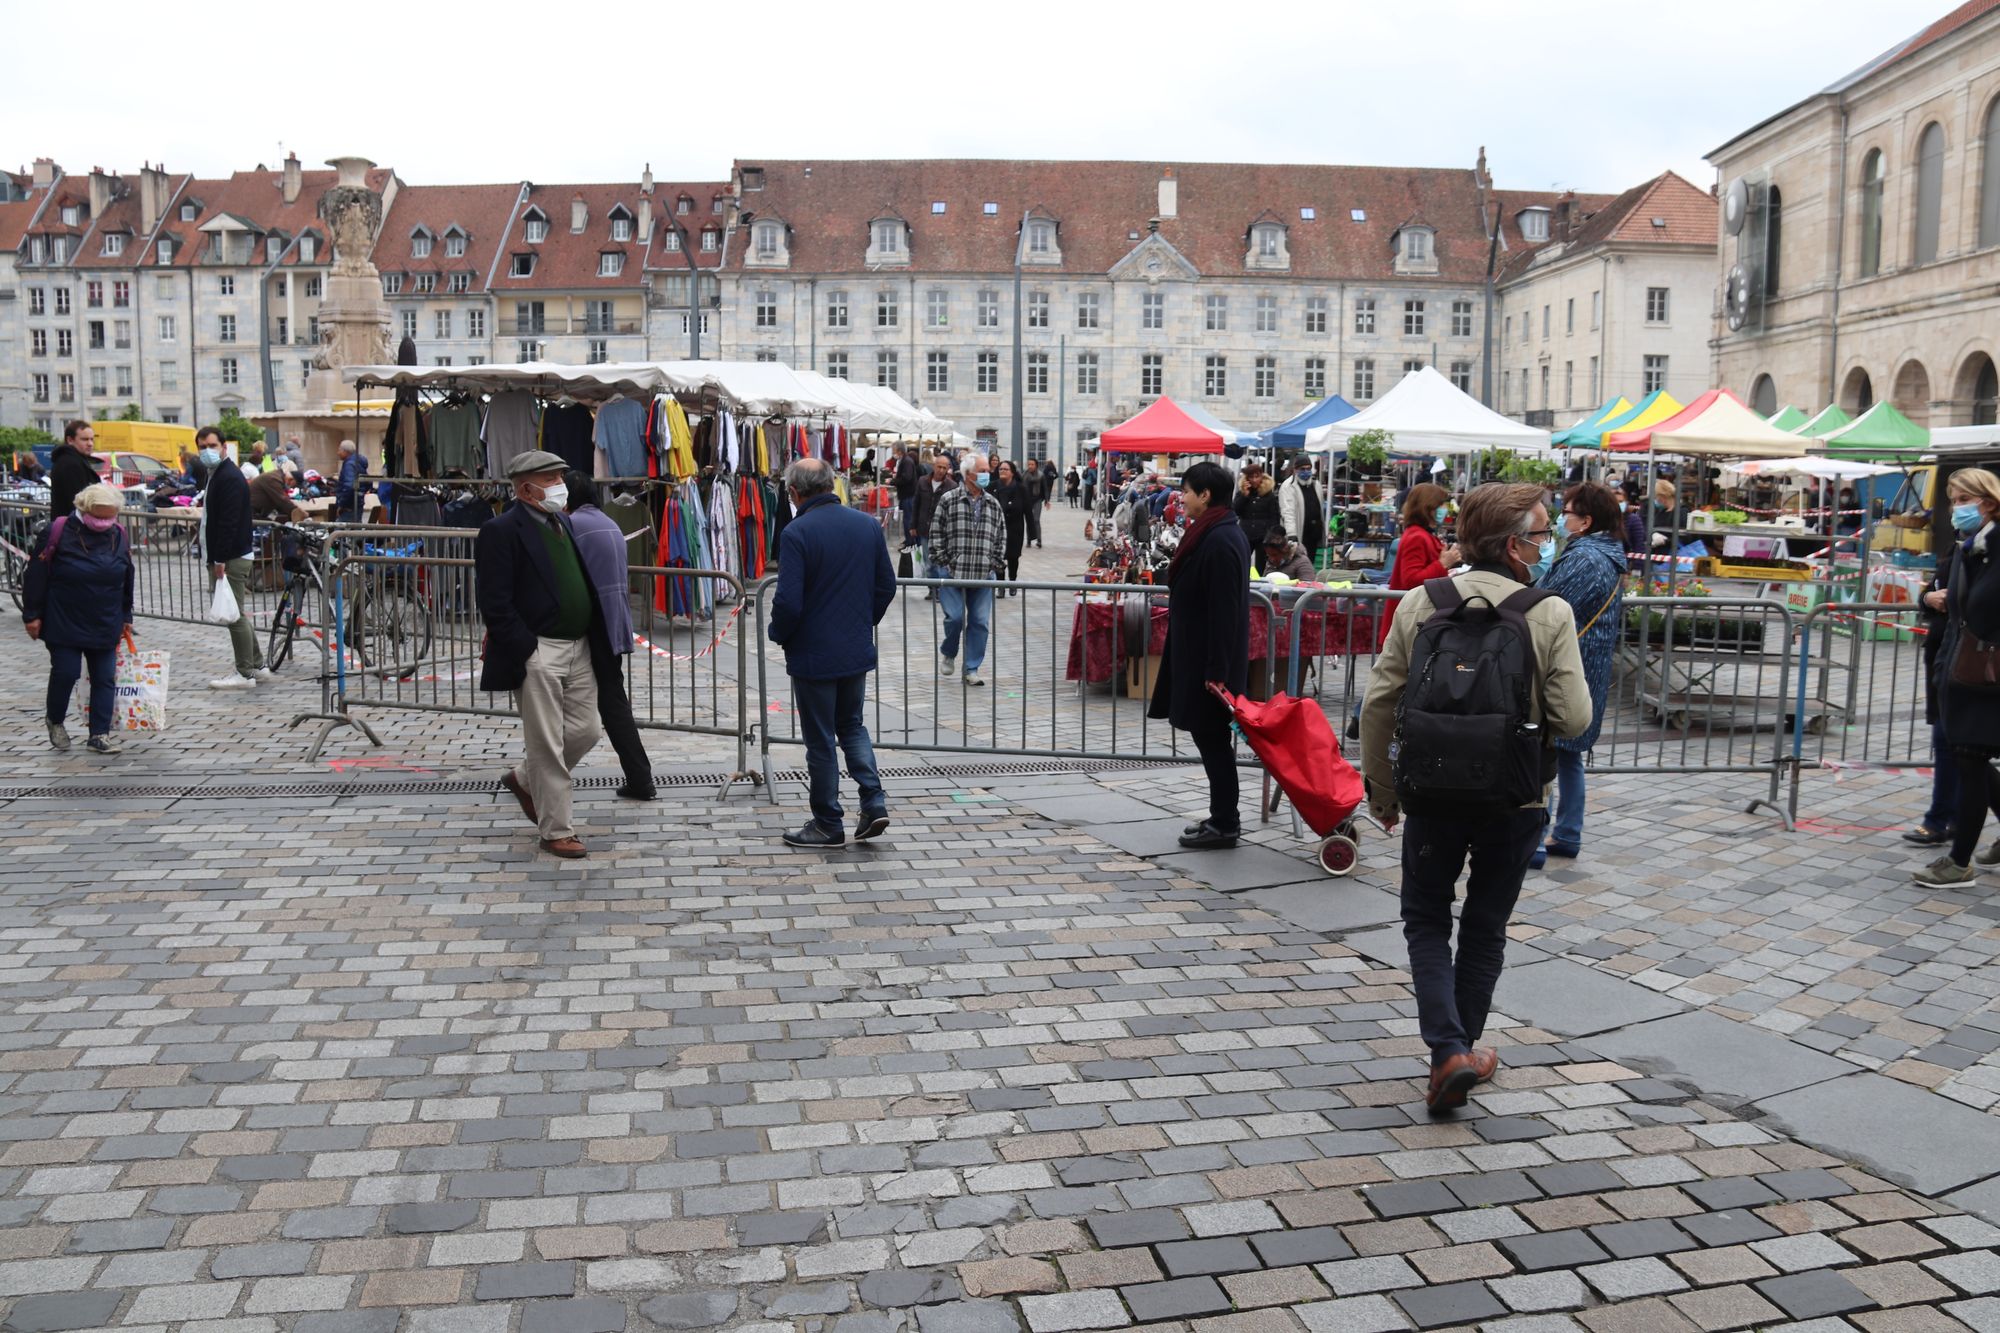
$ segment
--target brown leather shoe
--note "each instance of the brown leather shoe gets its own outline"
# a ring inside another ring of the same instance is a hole
[[[580,859],[587,856],[587,849],[580,839],[573,836],[559,839],[540,839],[540,846],[543,851],[564,859]],[[1463,1104],[1462,1096],[1459,1104]]]
[[[538,815],[531,795],[519,781],[513,769],[503,771],[501,786],[515,796],[525,816],[530,823],[539,824]]]
[[[1465,1107],[1470,1089],[1478,1082],[1478,1073],[1471,1054],[1458,1054],[1433,1067],[1425,1099],[1426,1106],[1434,1114]]]
[[[1479,1083],[1489,1083],[1499,1067],[1499,1058],[1496,1048],[1481,1047],[1472,1049],[1470,1056]]]

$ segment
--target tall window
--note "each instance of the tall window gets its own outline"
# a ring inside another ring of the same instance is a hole
[[[1156,330],[1164,328],[1165,293],[1157,291],[1149,291],[1142,294],[1141,321],[1142,329]]]
[[[1055,228],[1053,223],[1041,221],[1030,224],[1028,235],[1028,252],[1037,255],[1048,255],[1054,250]]]
[[[829,290],[826,299],[826,326],[830,329],[844,329],[849,327],[849,316],[848,293],[842,290]]]
[[[406,310],[401,312],[401,332],[403,337],[414,339],[418,336],[418,312],[414,310]],[[224,339],[224,341],[232,341],[233,337]]]
[[[1565,330],[1566,334],[1573,334],[1575,330],[1575,298],[1567,298],[1566,303],[1566,315]]]
[[[1326,359],[1321,357],[1309,357],[1304,360],[1303,373],[1304,396],[1309,399],[1324,398],[1326,393]]]
[[[1077,295],[1076,317],[1078,330],[1094,330],[1099,328],[1100,308],[1100,298],[1098,293],[1090,292],[1082,292]]]
[[[40,287],[29,287],[28,291],[29,301],[29,314],[38,316],[46,314],[46,290]]]
[[[1261,399],[1274,399],[1277,395],[1277,360],[1273,357],[1257,357],[1253,369],[1253,392],[1255,397]]]
[[[1881,228],[1885,169],[1882,152],[1878,149],[1869,152],[1863,160],[1860,188],[1860,237],[1859,272],[1862,277],[1874,276],[1879,272],[1881,252]]]
[[[1322,296],[1313,296],[1306,299],[1304,311],[1304,332],[1308,335],[1324,335],[1328,332],[1329,298]]]
[[[1591,294],[1591,304],[1590,329],[1595,330],[1600,327],[1602,315],[1602,293],[1599,289]]]
[[[1545,304],[1542,311],[1541,330],[1541,336],[1544,341],[1549,339],[1551,332],[1551,308],[1550,304]]]
[[[942,288],[933,288],[928,290],[926,300],[926,326],[932,328],[945,328],[949,326],[949,292]]]
[[[1044,352],[1029,352],[1025,358],[1025,370],[1024,393],[1036,395],[1046,395],[1049,391],[1049,355]]]
[[[603,364],[608,362],[608,340],[600,338],[587,339],[586,364]]]
[[[1037,460],[1045,459],[1048,453],[1049,431],[1045,428],[1028,428],[1025,433],[1025,451],[1028,457]]]
[[[1978,244],[1982,247],[2000,245],[2000,98],[1996,98],[1989,106],[1985,117],[1982,135],[1980,181],[1980,206]]]
[[[1920,265],[1934,261],[1938,258],[1945,144],[1942,127],[1933,121],[1922,131],[1918,143],[1915,225],[1913,262]]]
[[[1766,214],[1766,228],[1764,294],[1767,298],[1774,298],[1779,291],[1782,229],[1782,199],[1780,190],[1774,184],[1768,191]]]
[[[754,307],[755,326],[759,328],[777,328],[777,297],[775,291],[770,289],[761,289],[756,292]]]
[[[1354,315],[1354,333],[1359,334],[1373,334],[1376,330],[1376,302],[1372,297],[1356,300]]]
[[[1425,313],[1425,301],[1412,299],[1404,301],[1404,312],[1403,331],[1406,336],[1423,336],[1426,326]]]
[[[879,351],[876,356],[876,382],[878,386],[893,390],[898,390],[898,355],[893,351]]]
[[[1541,408],[1546,411],[1550,406],[1550,393],[1551,369],[1549,365],[1545,364],[1540,367]]]
[[[467,337],[477,339],[486,337],[485,310],[474,309],[467,311]],[[317,342],[317,317],[313,318],[312,342]]]
[[[1669,317],[1669,289],[1662,287],[1648,287],[1646,293],[1645,319],[1648,324],[1665,324]]]
[[[126,280],[115,280],[112,291],[113,297],[112,303],[115,308],[129,308],[131,301],[130,283]]]
[[[411,257],[419,259],[430,257],[432,248],[432,239],[428,233],[419,231],[411,237]]]
[[[30,355],[38,357],[45,357],[48,351],[46,330],[38,328],[30,331]]]
[[[1049,293],[1045,291],[1028,292],[1026,328],[1049,328],[1050,297]]]
[[[830,352],[827,357],[826,374],[829,378],[845,380],[850,379],[849,366],[849,354],[845,352]]]
[[[927,353],[926,374],[926,387],[928,392],[936,394],[949,393],[949,360],[948,353],[940,351]]]
[[[1567,360],[1564,364],[1565,371],[1564,380],[1563,400],[1565,406],[1571,406],[1575,403],[1574,363]]]
[[[1211,398],[1227,397],[1227,357],[1219,356],[1210,356],[1205,359],[1204,374],[1204,396]]]
[[[454,230],[447,233],[445,237],[444,252],[447,257],[461,257],[465,254],[466,246],[466,238],[464,233]]]
[[[1205,297],[1205,330],[1210,331],[1226,331],[1228,326],[1227,314],[1228,310],[1228,299],[1226,295],[1212,294]]]
[[[534,244],[541,243],[547,236],[547,220],[539,215],[532,215],[525,220],[524,231],[524,239],[527,243]]]
[[[1164,358],[1162,354],[1149,353],[1141,355],[1140,396],[1145,397],[1159,397],[1163,392],[1163,368]]]
[[[235,385],[239,382],[238,361],[235,357],[221,358],[219,364],[221,382],[226,385]]]
[[[1076,392],[1081,396],[1095,396],[1099,391],[1099,354],[1094,352],[1085,352],[1078,355],[1076,366]]]
[[[91,308],[102,308],[104,304],[104,283],[100,280],[91,280],[86,282],[86,307]]]
[[[877,295],[877,328],[896,328],[899,322],[899,309],[897,292],[893,289],[881,289]]]
[[[1451,337],[1464,338],[1472,336],[1473,330],[1473,303],[1468,300],[1453,301],[1451,312]]]
[[[1449,377],[1453,387],[1470,395],[1472,387],[1472,363],[1468,361],[1453,361],[1450,366]]]
[[[976,321],[979,328],[998,328],[1000,324],[1000,293],[994,289],[982,289],[978,292]]]
[[[1257,297],[1255,311],[1255,332],[1276,332],[1278,328],[1278,298],[1274,295],[1261,295]]]
[[[1668,356],[1650,354],[1644,356],[1642,372],[1642,393],[1648,394],[1665,389],[1668,364]]]
[[[1357,401],[1371,400],[1375,395],[1375,368],[1373,359],[1364,358],[1355,360],[1353,368],[1353,398]]]
[[[902,247],[902,223],[891,220],[877,222],[873,225],[874,247],[880,254],[900,254]]]
[[[976,377],[976,391],[980,393],[995,393],[999,392],[1000,360],[998,352],[984,351],[977,354]]]
[[[218,317],[218,341],[226,343],[235,342],[237,337],[236,317],[232,314],[223,314]]]
[[[453,312],[449,309],[434,311],[434,338],[441,340],[447,340],[452,338],[453,318]]]

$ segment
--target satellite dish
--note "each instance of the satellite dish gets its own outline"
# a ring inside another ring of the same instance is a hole
[[[1723,200],[1723,217],[1725,229],[1730,235],[1739,235],[1747,218],[1749,199],[1749,189],[1744,179],[1739,177],[1729,185]]]
[[[1740,331],[1748,321],[1751,295],[1749,276],[1742,265],[1735,265],[1729,270],[1725,284],[1725,307],[1728,326],[1732,331]]]

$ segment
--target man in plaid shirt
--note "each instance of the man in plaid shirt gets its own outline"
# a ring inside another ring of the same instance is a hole
[[[927,548],[931,577],[967,580],[995,579],[1003,567],[1005,544],[1004,519],[999,502],[987,492],[991,481],[985,458],[972,454],[963,467],[963,486],[940,497],[932,521]],[[956,658],[962,629],[965,643],[964,685],[976,687],[986,684],[978,674],[986,653],[994,588],[947,588],[938,590],[946,621],[939,675],[948,678],[956,674]]]

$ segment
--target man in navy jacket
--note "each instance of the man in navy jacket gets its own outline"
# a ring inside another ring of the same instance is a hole
[[[238,465],[225,456],[219,430],[209,425],[196,432],[201,460],[210,470],[202,498],[201,533],[213,583],[226,579],[242,613],[229,627],[234,665],[231,674],[210,681],[210,688],[219,690],[248,689],[271,678],[247,613],[250,574],[252,570],[253,526],[248,485]]]
[[[784,474],[796,514],[780,538],[779,577],[769,616],[769,637],[784,648],[807,749],[811,822],[783,836],[787,844],[803,847],[837,847],[845,842],[844,812],[839,799],[839,750],[859,788],[862,808],[855,840],[876,838],[890,826],[864,715],[867,676],[877,663],[874,629],[896,596],[896,579],[878,523],[840,503],[834,492],[834,471],[822,460],[806,459],[793,463]]]

